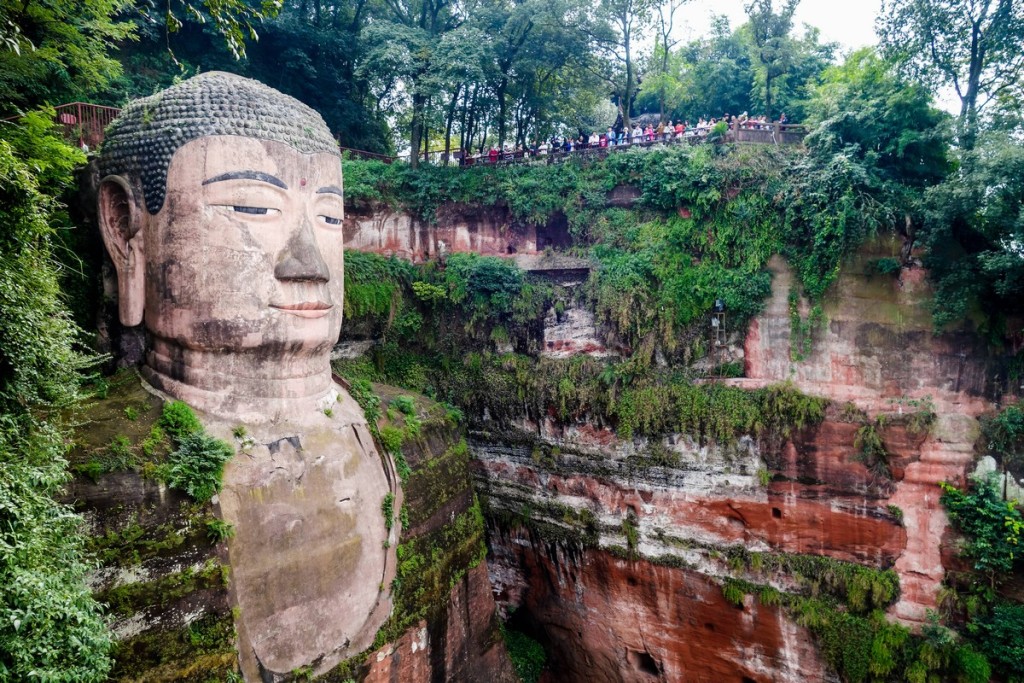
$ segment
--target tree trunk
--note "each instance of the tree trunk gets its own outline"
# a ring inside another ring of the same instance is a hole
[[[469,146],[468,140],[470,139],[467,135],[467,124],[469,109],[470,95],[469,88],[466,88],[463,99],[462,113],[460,119],[460,150],[467,150]]]
[[[495,90],[496,97],[498,105],[498,145],[499,149],[503,149],[505,141],[506,131],[506,118],[507,114],[506,109],[505,87],[503,86]]]
[[[451,134],[455,112],[462,86],[461,82],[456,88],[452,98],[451,103],[448,109],[445,134],[445,165],[447,166],[449,163],[451,148]]]
[[[417,168],[419,164],[419,152],[423,136],[423,118],[425,106],[425,99],[422,95],[414,94],[412,100],[412,116],[410,138],[410,167]]]
[[[631,52],[631,39],[630,32],[628,28],[628,17],[623,17],[623,33],[626,70],[626,80],[624,92],[624,101],[620,104],[622,114],[624,127],[628,129],[630,126],[630,114],[633,84],[633,68]]]

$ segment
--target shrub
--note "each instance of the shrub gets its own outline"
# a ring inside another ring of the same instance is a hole
[[[858,429],[855,438],[854,445],[859,451],[857,458],[873,473],[881,477],[891,478],[891,472],[889,464],[889,453],[885,448],[881,438],[873,424],[867,424]]]
[[[414,399],[410,396],[406,395],[401,395],[392,400],[390,404],[406,416],[413,416],[416,412],[416,407]]]
[[[54,228],[71,225],[69,219],[55,198],[72,185],[74,168],[85,161],[84,155],[53,133],[53,111],[29,113],[18,121],[0,124],[0,392],[0,612],[0,680],[90,683],[108,679],[111,639],[99,607],[83,580],[89,568],[83,557],[83,530],[78,516],[56,499],[67,479],[66,453],[70,435],[57,412],[79,399],[79,371],[87,364],[76,348],[78,332],[66,307],[67,296],[60,288],[61,270],[56,258],[63,233],[81,232]]]
[[[208,519],[206,525],[207,536],[215,543],[223,542],[235,536],[235,531],[234,526],[218,518]]]
[[[350,394],[363,410],[371,431],[377,431],[376,423],[381,418],[380,405],[380,399],[373,390],[371,383],[364,379],[354,379],[350,385]]]
[[[501,631],[511,660],[521,683],[538,683],[546,663],[546,654],[543,647],[538,641],[519,631],[509,629],[502,623]]]
[[[185,403],[181,401],[172,401],[164,404],[159,424],[174,440],[180,442],[187,436],[204,431],[202,425],[191,408]]]
[[[404,440],[404,434],[403,430],[392,425],[387,425],[380,429],[380,440],[383,447],[387,452],[393,455],[400,452],[401,447]]]
[[[999,603],[994,607],[990,616],[972,624],[971,629],[978,637],[978,645],[981,651],[1005,673],[1009,674],[1016,680],[1024,680],[1024,605],[1007,603]],[[980,667],[974,666],[971,668],[980,669]]]
[[[199,432],[184,436],[177,449],[169,455],[168,484],[182,490],[199,502],[205,502],[221,490],[224,464],[234,455],[234,450],[230,445],[223,441]]]
[[[393,527],[394,519],[394,503],[395,497],[393,493],[389,492],[384,497],[381,505],[381,509],[385,522],[386,529],[389,533]]]
[[[956,528],[968,537],[963,554],[974,561],[974,568],[987,573],[993,586],[996,582],[998,575],[1011,572],[1016,564],[1020,563],[1021,536],[1024,531],[1024,519],[1013,503],[1002,500],[994,476],[975,478],[968,491],[962,491],[946,483],[941,483],[942,491],[941,502],[946,508]]]
[[[417,299],[426,303],[432,304],[444,300],[447,296],[447,292],[443,287],[422,281],[417,281],[412,283],[412,290]]]

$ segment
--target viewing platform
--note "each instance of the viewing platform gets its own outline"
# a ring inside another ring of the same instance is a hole
[[[470,157],[463,161],[461,153],[438,150],[423,153],[422,160],[427,163],[443,165],[450,163],[462,167],[504,165],[528,163],[559,163],[570,158],[601,159],[613,153],[634,148],[647,148],[667,145],[715,143],[734,143],[784,145],[800,145],[807,133],[807,126],[800,124],[766,123],[742,124],[737,121],[721,136],[710,135],[710,130],[688,131],[681,136],[651,139],[614,145],[589,146],[566,152],[560,149],[539,154],[526,151],[503,152],[493,159],[485,155]],[[66,138],[85,150],[96,149],[103,141],[105,128],[121,113],[119,108],[80,102],[73,102],[55,107],[55,122],[62,127]],[[338,144],[341,151],[354,157],[391,163],[398,161],[408,162],[409,155],[392,156],[344,147]]]

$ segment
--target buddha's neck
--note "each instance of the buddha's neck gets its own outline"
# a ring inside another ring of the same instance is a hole
[[[166,340],[155,339],[142,372],[149,383],[170,396],[184,401],[198,410],[226,419],[236,419],[249,424],[299,417],[307,412],[317,412],[335,399],[328,352],[298,355],[289,353],[269,354],[263,349],[253,352],[214,352],[183,347]]]

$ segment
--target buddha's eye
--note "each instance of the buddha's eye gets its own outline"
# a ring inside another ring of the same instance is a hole
[[[342,219],[324,215],[319,216],[324,222],[325,224],[333,226],[340,226],[342,223]]]
[[[268,212],[268,208],[263,207],[241,206],[233,206],[232,208],[234,212],[255,215],[266,215]]]

